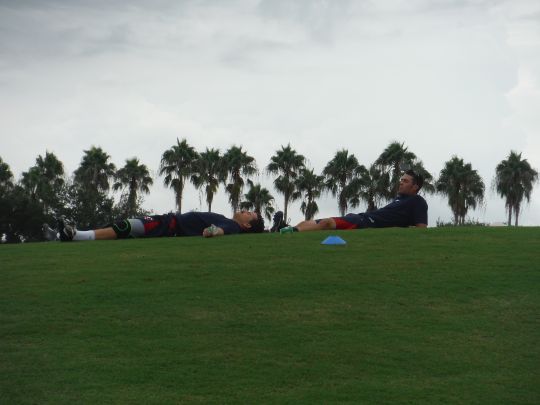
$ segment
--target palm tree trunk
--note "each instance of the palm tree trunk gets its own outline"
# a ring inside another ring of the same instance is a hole
[[[136,193],[134,192],[135,193],[130,193],[128,197],[128,217],[132,217],[135,216],[136,206]]]
[[[345,216],[346,206],[346,202],[342,192],[339,196],[339,203],[338,201],[339,206],[340,216]]]
[[[314,216],[314,207],[313,205],[314,203],[312,199],[308,198],[308,201],[306,205],[305,216],[305,220],[312,220]]]
[[[210,190],[209,192],[209,188],[208,185],[205,191],[206,191],[206,200],[208,207],[208,212],[211,212],[211,208],[213,197],[213,196]]]
[[[373,198],[371,196],[368,201],[368,203],[367,212],[371,212],[375,210],[375,203]]]
[[[182,211],[182,191],[180,188],[176,193],[176,205],[178,213],[181,213]]]
[[[284,220],[286,224],[288,220],[287,214],[288,216],[288,203],[289,197],[287,192],[285,192],[284,197]]]
[[[512,212],[513,208],[510,204],[508,207],[508,219],[507,226],[511,227],[512,216]]]
[[[518,226],[518,222],[519,212],[520,210],[519,206],[516,206],[515,209],[515,224],[516,228]]]
[[[180,178],[178,184],[178,186],[176,190],[176,202],[178,214],[182,212],[182,205],[183,187],[184,185],[182,181],[182,178]]]
[[[130,187],[128,199],[128,210],[129,210],[128,214],[130,217],[135,215],[137,201],[136,192],[137,194],[136,185],[131,182]]]

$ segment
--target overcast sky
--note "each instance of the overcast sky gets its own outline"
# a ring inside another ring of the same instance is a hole
[[[496,165],[512,151],[522,152],[534,168],[540,169],[540,2],[536,0],[424,0],[382,1],[340,0],[228,0],[168,1],[0,0],[0,156],[9,164],[17,179],[47,151],[54,152],[70,174],[78,167],[84,151],[93,145],[102,147],[120,168],[127,158],[137,157],[155,174],[155,185],[143,206],[158,213],[174,210],[174,195],[157,176],[161,153],[183,137],[201,152],[206,147],[225,149],[238,144],[256,158],[261,174],[258,180],[271,190],[280,209],[284,203],[263,170],[276,150],[287,143],[308,158],[309,166],[320,172],[336,151],[346,147],[367,167],[391,141],[404,142],[435,177],[454,154],[472,164],[486,182],[486,204],[468,215],[483,222],[505,221],[504,202],[491,189]],[[444,198],[428,195],[430,226],[439,218],[448,222],[452,216]],[[531,204],[524,207],[520,222],[525,225],[540,225],[540,185],[536,187]],[[186,187],[184,209],[205,210],[204,198],[191,186]],[[319,201],[321,217],[337,215],[337,202],[330,196]],[[212,209],[229,215],[226,195],[220,191]],[[298,202],[289,210],[293,223],[302,219]]]

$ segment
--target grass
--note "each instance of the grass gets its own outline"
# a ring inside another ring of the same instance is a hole
[[[532,404],[540,402],[540,293],[540,228],[475,228],[397,229],[334,232],[349,242],[346,247],[319,245],[328,233],[245,235],[205,240],[201,238],[178,238],[61,244],[53,243],[0,246],[0,404],[137,403],[389,403],[419,404],[448,403]]]

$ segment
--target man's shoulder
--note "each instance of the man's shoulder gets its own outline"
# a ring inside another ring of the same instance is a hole
[[[423,196],[417,194],[415,197],[419,200],[427,204],[427,203]]]
[[[411,203],[415,204],[422,203],[427,204],[426,200],[420,195],[416,194],[412,194],[410,195],[399,195],[395,198],[393,202]]]
[[[414,201],[414,204],[421,205],[425,206],[427,208],[428,206],[427,201],[420,195],[417,194],[413,196],[412,200]]]

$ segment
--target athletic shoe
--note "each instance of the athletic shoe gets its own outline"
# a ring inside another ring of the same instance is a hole
[[[277,232],[281,229],[286,226],[286,225],[283,219],[283,213],[282,211],[278,211],[274,214],[273,219],[273,225],[270,231],[271,232]]]
[[[75,235],[76,231],[74,227],[66,223],[64,219],[60,219],[59,221],[58,219],[58,230],[60,237],[60,241],[65,242],[72,241]]]
[[[47,223],[44,223],[42,227],[43,234],[44,238],[48,241],[54,241],[58,239],[58,235],[57,231],[51,228],[50,227]]]

